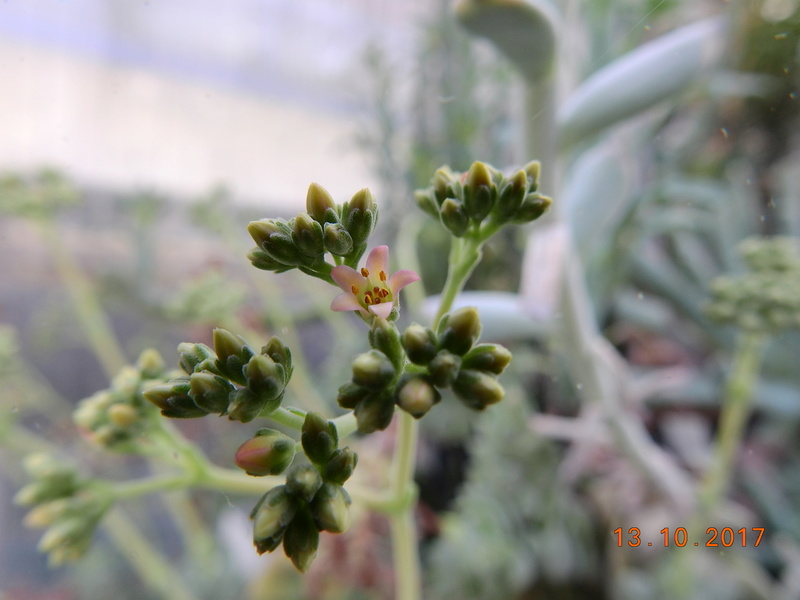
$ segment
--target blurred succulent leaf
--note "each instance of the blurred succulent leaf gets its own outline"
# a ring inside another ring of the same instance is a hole
[[[719,59],[723,50],[723,38],[726,27],[725,21],[717,16],[686,25],[649,42],[630,52],[590,76],[563,104],[558,115],[562,146],[570,145],[619,121],[634,115],[683,90]]]

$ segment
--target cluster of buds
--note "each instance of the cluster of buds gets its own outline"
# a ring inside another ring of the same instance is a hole
[[[214,350],[203,344],[183,343],[179,345],[180,365],[186,374],[144,391],[144,398],[156,405],[164,416],[175,418],[194,418],[212,414],[226,415],[232,420],[248,422],[260,415],[268,415],[279,407],[292,372],[292,362],[290,350],[276,337],[272,337],[258,355],[241,337],[219,327],[213,331]]]
[[[707,315],[715,321],[736,325],[745,330],[760,333],[776,333],[786,329],[800,328],[800,249],[796,238],[778,236],[770,238],[745,240],[740,247],[741,254],[748,269],[747,273],[737,276],[723,276],[714,280],[711,285],[712,298],[706,309]]]
[[[426,212],[440,221],[453,236],[460,237],[479,231],[484,221],[493,228],[507,223],[524,224],[537,219],[547,211],[552,201],[537,192],[540,167],[539,161],[533,161],[509,177],[487,164],[475,161],[466,173],[454,173],[447,167],[440,168],[435,173],[430,187],[416,192],[417,203]]]
[[[414,416],[422,416],[438,399],[439,395],[435,388],[450,388],[465,405],[475,410],[482,410],[492,404],[499,402],[504,396],[504,391],[497,378],[510,362],[512,355],[505,347],[495,344],[477,344],[481,329],[479,316],[475,307],[464,307],[442,317],[436,332],[414,323],[403,332],[401,342],[410,362],[425,368],[425,373],[411,376],[405,385],[410,389],[400,388],[398,394],[398,404]],[[422,400],[430,398],[429,404]]]
[[[123,368],[113,380],[110,388],[96,393],[80,402],[72,415],[75,423],[88,439],[95,443],[117,451],[134,451],[137,447],[134,441],[152,425],[155,410],[151,403],[144,401],[143,390],[165,380],[165,363],[156,350],[148,349],[141,354],[136,365]]]
[[[25,469],[32,481],[21,489],[14,498],[18,505],[33,507],[25,518],[25,524],[31,527],[48,528],[39,543],[39,550],[49,554],[49,562],[53,567],[82,557],[90,545],[95,530],[101,518],[113,503],[113,496],[108,488],[95,481],[80,479],[73,467],[46,454],[35,454],[27,457],[24,463]]]
[[[248,230],[257,246],[247,255],[252,264],[259,269],[277,272],[282,272],[295,268],[324,279],[329,279],[331,265],[325,261],[325,253],[343,258],[344,264],[354,267],[365,251],[368,239],[377,222],[378,210],[369,189],[363,189],[356,193],[350,201],[340,205],[336,204],[329,193],[320,185],[311,183],[307,196],[307,212],[301,213],[288,221],[281,219],[264,219],[251,222],[248,226]]]
[[[273,551],[281,545],[298,570],[305,572],[316,556],[320,532],[342,533],[349,528],[350,521],[349,506],[351,501],[343,485],[353,472],[357,462],[357,456],[349,447],[338,449],[338,435],[334,424],[313,413],[308,413],[302,426],[301,445],[311,464],[294,465],[287,473],[286,483],[272,488],[258,502],[251,513],[251,518],[254,522],[254,544],[259,554]],[[251,473],[274,463],[268,452],[261,457],[252,451],[247,456],[237,457],[237,464]]]

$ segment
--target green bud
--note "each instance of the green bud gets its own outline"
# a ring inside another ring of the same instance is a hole
[[[254,507],[251,517],[254,521],[253,532],[253,538],[258,554],[272,551],[280,545],[287,527],[293,519],[297,510],[295,501],[288,493],[285,486],[281,485],[269,490]]]
[[[223,376],[235,382],[245,386],[246,380],[243,369],[255,353],[241,337],[221,328],[215,328],[213,332],[214,349],[217,355],[216,367]]]
[[[448,167],[441,167],[435,172],[433,177],[432,184],[434,194],[434,198],[439,208],[447,197],[455,197],[453,194],[452,184],[457,181],[456,178],[452,172]]]
[[[408,358],[413,363],[419,365],[426,365],[436,356],[436,343],[435,336],[431,330],[427,329],[420,325],[415,323],[406,328],[401,337],[401,342]]]
[[[285,385],[285,372],[283,366],[275,362],[268,356],[261,354],[252,357],[245,368],[248,388],[267,402],[276,398],[284,391]],[[272,410],[278,407],[276,405]]]
[[[536,191],[538,188],[539,178],[540,176],[541,164],[537,159],[526,164],[522,169],[526,174],[530,182],[529,187],[530,191]]]
[[[268,403],[275,403],[279,405],[282,399],[282,395],[270,402],[248,388],[242,388],[237,390],[232,394],[227,413],[229,420],[238,421],[244,423],[250,422],[258,416],[264,410]]]
[[[446,198],[442,204],[440,212],[440,218],[443,225],[456,237],[462,237],[466,232],[469,226],[469,218],[463,204],[452,198]]]
[[[377,207],[369,190],[365,188],[356,193],[347,205],[345,205],[345,211],[343,215],[344,224],[352,238],[355,249],[366,243],[369,236],[373,230],[377,221]]]
[[[341,408],[351,410],[355,408],[359,402],[371,393],[369,389],[351,382],[348,382],[340,387],[338,391],[337,402]]]
[[[461,366],[461,359],[460,357],[445,350],[440,350],[428,365],[428,371],[430,375],[430,380],[436,387],[443,388],[448,388],[455,380]]]
[[[253,476],[277,475],[285,471],[293,461],[296,444],[294,440],[278,431],[270,429],[262,429],[257,432],[256,436],[243,443],[236,452],[234,461],[237,466]]]
[[[380,390],[387,386],[395,376],[395,369],[391,362],[385,354],[376,350],[372,350],[356,357],[352,363],[352,382],[358,385],[374,390]]]
[[[317,183],[311,183],[308,188],[306,206],[307,213],[311,215],[318,223],[323,224],[329,222],[336,222],[337,218],[337,206],[333,199],[326,189]]]
[[[190,390],[189,394],[195,405],[203,410],[207,413],[223,414],[227,411],[231,395],[235,391],[235,387],[222,377],[206,372],[197,372],[190,375]]]
[[[287,473],[286,482],[286,490],[289,495],[305,500],[306,502],[310,502],[319,489],[323,482],[322,478],[318,470],[313,465],[296,465]]]
[[[107,412],[108,420],[116,427],[124,430],[131,428],[139,422],[141,416],[138,410],[129,404],[119,403],[111,406]]]
[[[464,355],[473,346],[480,336],[481,327],[479,313],[475,307],[463,307],[446,315],[439,327],[439,347],[458,355]]]
[[[423,416],[437,403],[441,400],[441,394],[423,376],[411,376],[399,385],[396,395],[396,402],[399,407],[417,419]]]
[[[502,387],[494,376],[483,372],[467,369],[462,369],[453,385],[453,389],[457,396],[469,407],[475,410],[483,410],[487,406],[499,402],[505,395]]]
[[[354,410],[357,422],[357,427],[359,432],[366,434],[379,430],[384,430],[390,424],[394,414],[395,405],[393,399],[388,394],[376,393],[366,397],[358,404]]]
[[[190,375],[194,372],[203,370],[209,365],[215,363],[217,357],[213,350],[204,344],[198,344],[185,342],[178,345],[179,361],[179,365],[186,373]]]
[[[274,336],[268,340],[266,345],[262,347],[260,354],[270,357],[275,363],[279,364],[284,368],[285,378],[287,383],[292,373],[292,358],[290,349],[282,343],[278,337]]]
[[[38,545],[38,551],[45,553],[49,552],[61,546],[68,546],[79,542],[84,538],[92,534],[94,527],[86,519],[79,516],[75,516],[70,518],[61,520],[49,528],[42,537]]]
[[[488,215],[492,208],[496,195],[496,187],[493,181],[488,167],[484,163],[476,161],[471,166],[467,174],[464,191],[464,204],[466,212],[473,221],[480,222]]]
[[[493,344],[479,344],[471,349],[463,358],[463,368],[472,369],[492,373],[496,375],[501,374],[511,361],[512,355],[510,351],[501,345]]]
[[[348,447],[335,450],[323,468],[322,473],[322,478],[326,481],[342,485],[348,480],[354,471],[358,461],[358,457],[356,453]]]
[[[294,267],[291,265],[286,265],[272,258],[272,257],[259,247],[254,247],[246,256],[253,266],[259,269],[279,273],[284,272]]]
[[[525,170],[519,170],[514,175],[503,187],[500,193],[495,207],[495,211],[502,221],[506,221],[514,216],[517,212],[522,204],[528,189],[529,181]]]
[[[535,220],[542,216],[550,207],[552,200],[548,197],[539,195],[538,193],[531,193],[526,196],[522,204],[514,216],[511,222],[517,224],[524,224]]]
[[[325,223],[323,234],[325,249],[333,255],[342,256],[350,254],[353,250],[353,239],[344,226],[339,223]]]
[[[306,414],[302,429],[301,442],[306,455],[312,463],[319,465],[325,465],[338,445],[338,433],[334,424],[313,411]]]
[[[323,240],[323,231],[322,226],[309,215],[305,213],[300,213],[294,220],[294,224],[292,234],[292,239],[297,249],[306,256],[320,260],[325,251]]]
[[[404,353],[400,338],[399,332],[394,324],[384,319],[374,319],[369,334],[369,341],[372,348],[381,352],[388,357],[397,371],[402,370],[404,359]]]
[[[164,384],[160,384],[148,389],[143,392],[143,397],[160,409],[162,415],[171,418],[195,418],[205,416],[207,412],[196,405],[189,394],[190,390],[189,378],[173,380]]]
[[[432,193],[427,190],[417,190],[415,193],[415,199],[417,204],[424,212],[437,219],[439,218],[439,208]]]
[[[286,266],[298,266],[309,262],[300,253],[292,238],[292,230],[284,223],[269,219],[251,222],[248,226],[248,231],[258,246],[275,261]]]
[[[147,379],[154,379],[162,375],[165,369],[166,365],[164,360],[158,352],[154,349],[145,349],[140,355],[137,360],[137,368],[139,371],[140,378]]]
[[[73,497],[61,497],[60,498],[42,503],[30,510],[26,515],[23,521],[24,526],[35,528],[42,528],[51,526],[58,520],[69,513],[75,511],[75,502]]]
[[[305,509],[299,511],[287,528],[283,541],[284,551],[299,571],[304,572],[310,567],[316,555],[319,541],[319,532],[309,511]]]
[[[315,496],[310,506],[311,513],[314,518],[315,524],[318,530],[334,533],[343,533],[349,529],[351,519],[349,508],[351,501],[348,493],[339,485],[331,483],[325,483]]]

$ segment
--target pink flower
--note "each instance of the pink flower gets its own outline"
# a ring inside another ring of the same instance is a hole
[[[335,311],[358,311],[364,316],[374,315],[386,319],[398,302],[400,289],[420,279],[419,275],[410,270],[399,270],[387,278],[389,248],[385,245],[374,248],[367,258],[366,267],[357,271],[348,266],[340,265],[333,268],[331,274],[334,281],[345,291],[332,300],[331,309]]]

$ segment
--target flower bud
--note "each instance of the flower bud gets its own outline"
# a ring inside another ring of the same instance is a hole
[[[70,512],[74,511],[74,507],[75,503],[73,497],[62,497],[57,499],[42,503],[30,510],[26,515],[23,521],[24,526],[35,528],[42,528],[51,526],[58,520]]]
[[[178,345],[179,361],[179,366],[189,375],[197,371],[205,370],[207,366],[215,364],[217,357],[213,350],[204,344],[196,344],[184,342]]]
[[[431,216],[437,219],[439,218],[439,208],[433,195],[429,190],[417,190],[415,193],[415,199],[418,207]]]
[[[190,390],[189,377],[173,380],[164,384],[160,384],[143,391],[143,397],[160,409],[163,416],[171,418],[195,418],[205,416],[207,412],[197,406],[189,395]]]
[[[306,210],[318,223],[323,224],[337,221],[337,206],[333,199],[326,189],[317,183],[311,183],[308,188],[306,204]]]
[[[254,543],[259,554],[272,551],[280,545],[287,527],[292,520],[296,512],[296,505],[294,500],[287,492],[285,486],[281,485],[269,490],[256,505],[250,515],[254,522],[253,527],[253,535]]]
[[[352,382],[348,382],[340,387],[338,391],[337,402],[340,407],[346,409],[350,410],[354,409],[359,402],[371,393],[369,389],[356,384]]]
[[[229,420],[238,421],[244,423],[250,422],[258,416],[265,408],[270,401],[262,397],[248,388],[242,388],[237,390],[231,395],[227,413]],[[283,396],[278,396],[277,403],[279,404]]]
[[[489,374],[478,371],[466,369],[462,369],[453,385],[453,389],[457,396],[469,407],[476,410],[483,410],[487,406],[499,402],[504,396],[504,391],[502,387],[494,376]]]
[[[270,357],[275,363],[280,364],[284,369],[287,383],[292,371],[292,358],[290,349],[282,343],[278,337],[272,336],[268,341],[266,345],[262,347],[260,354]]]
[[[141,379],[154,379],[162,375],[165,369],[165,361],[157,351],[151,348],[143,351],[137,359],[137,368]]]
[[[420,325],[415,323],[406,328],[401,337],[401,342],[408,358],[413,363],[419,365],[426,365],[436,356],[436,343],[435,336],[431,330],[427,329]]]
[[[350,201],[345,207],[343,217],[344,224],[352,238],[355,249],[366,243],[369,236],[374,228],[377,221],[377,207],[369,190],[365,188],[356,193]]]
[[[433,406],[441,400],[441,396],[431,383],[421,376],[412,376],[398,386],[398,390],[396,394],[396,403],[400,408],[418,419],[425,415]]]
[[[223,414],[228,410],[231,394],[235,391],[235,387],[222,377],[206,372],[198,372],[192,374],[189,380],[190,390],[189,394],[196,406],[207,413]]]
[[[479,344],[471,349],[468,353],[464,355],[462,364],[464,368],[487,372],[497,375],[501,374],[511,361],[512,355],[510,351],[501,345],[493,344]]]
[[[275,399],[284,391],[285,385],[285,372],[283,366],[276,364],[270,357],[260,354],[252,357],[245,368],[247,383],[248,388],[265,401],[269,401]],[[272,409],[278,408],[279,402]]]
[[[81,542],[83,538],[90,536],[94,529],[86,519],[79,516],[70,517],[59,521],[48,529],[42,537],[38,545],[38,550],[43,553],[47,553],[61,546],[68,546]]]
[[[245,386],[246,380],[243,372],[243,368],[254,354],[253,350],[248,346],[244,339],[227,330],[217,327],[213,332],[214,349],[217,355],[216,367],[223,376],[235,382]]]
[[[353,250],[354,244],[353,239],[344,226],[339,223],[325,223],[323,231],[323,236],[325,249],[333,255],[342,256],[350,254]]]
[[[323,468],[322,472],[323,480],[342,485],[348,480],[354,471],[358,461],[358,457],[356,453],[348,447],[335,450],[328,461]]]
[[[472,220],[476,222],[480,222],[488,215],[492,208],[496,195],[496,187],[493,181],[489,169],[486,164],[476,161],[471,166],[467,174],[464,190],[464,206],[467,213]]]
[[[283,541],[284,551],[299,571],[304,572],[310,567],[316,555],[319,542],[319,532],[308,509],[299,511],[287,528]]]
[[[318,470],[313,465],[296,465],[287,473],[286,484],[286,491],[290,495],[304,500],[310,502],[319,489],[323,482],[322,478]]]
[[[387,386],[395,376],[395,370],[391,362],[385,354],[375,349],[357,356],[353,361],[352,366],[352,381],[356,384],[374,390],[379,390]]]
[[[401,370],[404,362],[404,353],[400,338],[399,332],[394,324],[385,319],[374,319],[369,334],[369,341],[371,346],[375,349],[381,352],[389,358],[396,370]]]
[[[316,259],[321,258],[325,251],[323,240],[323,231],[322,226],[309,215],[305,213],[300,213],[294,220],[292,235],[292,239],[298,250],[306,256]]]
[[[538,193],[531,193],[526,196],[522,204],[514,216],[511,222],[517,224],[524,224],[535,220],[542,216],[549,208],[553,201],[548,197],[539,195]]]
[[[499,195],[495,208],[495,213],[499,216],[502,221],[506,221],[514,216],[521,206],[527,192],[529,183],[528,176],[524,170],[519,170],[514,175],[503,187]]]
[[[532,191],[536,191],[538,188],[539,179],[540,175],[541,165],[540,161],[535,160],[526,164],[522,169],[526,174],[530,182],[529,189]]]
[[[287,469],[293,460],[295,453],[296,444],[294,440],[278,431],[270,429],[262,429],[257,432],[256,436],[243,443],[236,452],[234,461],[237,466],[253,476],[278,475]]]
[[[442,388],[448,388],[455,380],[461,366],[461,359],[460,357],[445,350],[441,350],[428,365],[428,369],[431,383],[437,387]]]
[[[339,485],[331,483],[325,483],[316,494],[310,506],[311,513],[318,530],[334,533],[343,533],[349,529],[351,519],[349,508],[351,501],[348,493]]]
[[[439,328],[439,347],[458,355],[463,355],[473,346],[480,336],[481,327],[479,313],[475,307],[463,307],[450,313],[443,318]]]
[[[326,420],[318,414],[310,411],[306,415],[302,429],[301,442],[306,455],[312,463],[319,465],[325,465],[338,445],[338,433],[335,426],[332,422]]]
[[[354,412],[357,422],[358,431],[365,434],[386,429],[390,424],[394,414],[395,405],[392,399],[388,394],[382,393],[375,393],[366,397],[355,407]]]
[[[293,266],[288,266],[274,259],[262,249],[259,247],[254,247],[247,255],[247,257],[253,266],[262,270],[280,273],[293,268]]]
[[[452,186],[456,181],[455,177],[448,167],[443,167],[438,169],[434,174],[432,182],[432,186],[434,194],[434,198],[438,206],[441,206],[445,199],[449,197],[455,197]]]
[[[446,198],[441,206],[440,217],[442,223],[455,237],[462,237],[466,232],[469,226],[469,218],[463,204],[452,198]]]
[[[107,412],[108,419],[116,427],[124,430],[134,426],[140,419],[140,414],[138,410],[129,404],[122,403],[118,403],[111,406]]]
[[[292,231],[286,223],[268,219],[251,222],[248,226],[248,231],[258,246],[274,260],[286,266],[296,266],[304,264],[308,261],[301,255],[292,238]]]

